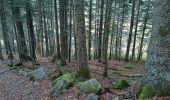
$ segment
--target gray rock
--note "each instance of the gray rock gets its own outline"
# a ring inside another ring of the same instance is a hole
[[[50,73],[47,68],[41,67],[35,70],[30,73],[30,78],[35,81],[37,80],[48,79],[50,74]]]
[[[29,74],[27,71],[23,70],[20,69],[19,71],[19,75],[24,75],[22,76],[27,77]]]
[[[79,91],[81,94],[92,93],[96,94],[100,92],[101,90],[101,86],[97,80],[93,78],[89,80],[84,82],[79,82],[78,87],[79,85]]]

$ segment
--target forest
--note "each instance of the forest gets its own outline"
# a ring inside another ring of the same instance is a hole
[[[0,100],[170,100],[170,0],[0,0]]]

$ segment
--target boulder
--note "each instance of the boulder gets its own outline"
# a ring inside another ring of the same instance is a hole
[[[29,74],[29,72],[25,70],[20,69],[18,72],[20,76],[21,75],[25,77],[27,77]]]
[[[129,87],[130,85],[126,80],[120,79],[116,81],[113,87],[116,89],[121,89]]]
[[[98,94],[101,90],[102,89],[101,86],[97,80],[93,78],[92,78],[89,80],[84,82],[80,82],[78,83],[80,95],[81,94],[91,93]]]
[[[63,92],[64,89],[68,89],[69,88],[73,85],[75,81],[75,77],[69,73],[67,73],[63,75],[56,79],[52,82],[53,87],[52,90],[52,96],[57,96],[62,92]]]
[[[34,80],[34,81],[38,80],[47,79],[49,78],[50,73],[48,69],[43,67],[40,67],[40,68],[33,70],[35,71],[30,72],[29,76],[30,78],[30,80]]]

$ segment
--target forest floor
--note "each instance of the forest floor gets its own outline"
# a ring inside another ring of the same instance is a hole
[[[26,78],[18,74],[18,72],[11,70],[7,66],[8,63],[9,65],[9,61],[5,60],[6,61],[0,61],[0,100],[87,100],[88,96],[94,94],[90,94],[78,95],[78,88],[76,83],[69,89],[67,90],[63,93],[56,97],[51,97],[50,94],[52,89],[52,85],[50,80],[46,80],[36,81],[37,82],[30,81]],[[105,79],[102,75],[103,69],[101,63],[99,63],[95,60],[88,61],[91,74],[95,79],[97,79],[102,86],[102,93],[99,97],[99,100],[111,100],[115,98],[115,100],[122,100],[121,98],[123,95],[128,93],[131,98],[130,100],[135,100],[135,93],[136,95],[138,88],[139,90],[140,81],[142,78],[143,74],[144,64],[140,63],[133,63],[121,61],[116,61],[112,60],[108,62],[108,77],[106,78]],[[48,68],[52,74],[52,75],[56,75],[57,73],[56,63],[54,64],[50,63],[46,58],[42,58],[40,65],[41,66]],[[131,86],[127,88],[120,90],[114,89],[113,86],[114,82],[118,79],[122,79],[127,80],[130,84]],[[77,71],[76,62],[72,59],[71,62],[67,62],[67,66],[63,67],[61,67],[62,72],[66,73],[67,72],[74,73]],[[169,100],[164,98],[160,98],[160,100]]]

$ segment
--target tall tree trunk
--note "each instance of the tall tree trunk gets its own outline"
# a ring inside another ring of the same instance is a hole
[[[126,54],[125,57],[125,61],[128,61],[129,59],[130,47],[132,39],[133,26],[134,22],[134,16],[135,4],[136,0],[133,0],[132,4],[132,8],[131,21],[129,34],[127,44]]]
[[[64,19],[65,24],[64,22],[65,30],[64,28],[65,34],[65,42],[66,40],[65,45],[65,58],[68,59],[68,16],[67,18],[68,14],[67,11],[68,13],[68,0],[65,0],[64,5],[65,6],[64,9],[64,17],[65,21]]]
[[[59,11],[60,25],[60,34],[61,48],[61,64],[62,66],[66,65],[66,52],[67,54],[66,50],[67,44],[66,46],[67,39],[66,34],[67,36],[67,31],[66,27],[65,23],[66,25],[65,19],[66,21],[65,17],[66,19],[65,9],[65,5],[66,7],[65,2],[68,2],[65,0],[59,0]]]
[[[73,8],[72,10],[73,4],[73,0],[70,0],[70,10],[69,8],[70,12],[70,30],[69,35],[70,33],[69,38],[69,56],[68,54],[69,58],[68,56],[69,60],[68,58],[69,63],[71,59],[71,54],[72,40],[72,12]]]
[[[21,53],[20,55],[20,49],[18,45],[19,45],[19,42],[17,32],[15,21],[13,13],[12,16],[12,20],[13,26],[14,34],[16,38],[17,46],[18,53],[19,55],[19,59],[21,63],[21,56],[20,58]]]
[[[46,51],[46,56],[49,56],[49,37],[47,31],[47,26],[46,22],[47,24],[46,18],[45,11],[46,13],[45,5],[45,1],[42,2],[43,12],[43,16],[44,30],[45,37]]]
[[[1,40],[0,43],[0,60],[3,60],[4,59],[2,53],[2,49]]]
[[[144,39],[145,34],[146,26],[148,19],[149,10],[150,4],[150,0],[149,1],[146,13],[144,21],[144,23],[142,35],[140,43],[138,56],[137,60],[140,61],[142,57],[142,52]]]
[[[111,16],[112,6],[113,0],[107,0],[106,11],[106,16],[104,29],[103,44],[103,49],[102,53],[103,51],[102,60],[103,58],[102,62],[104,70],[103,72],[103,76],[106,77],[107,77],[107,73],[108,75],[107,71],[108,65],[108,60],[107,62],[108,58],[107,59],[108,51],[108,38],[110,31],[110,24]]]
[[[13,65],[12,58],[13,60],[13,55],[11,46],[10,42],[9,31],[8,33],[8,28],[6,20],[6,16],[4,8],[4,1],[2,0],[0,0],[0,6],[1,4],[0,10],[0,14],[2,27],[3,37],[4,35],[5,46],[8,52],[9,52],[8,55],[9,60],[10,58],[11,65]]]
[[[113,49],[113,44],[115,35],[114,30],[115,32],[115,25],[114,27],[115,23],[115,14],[116,16],[115,12],[112,19],[113,20],[112,23],[111,38],[110,45],[110,51],[109,58],[111,61],[112,57],[113,51],[112,53]],[[113,4],[115,4],[115,8],[114,9],[116,8],[116,2]]]
[[[56,27],[55,25],[56,35],[56,41],[57,47],[56,45],[57,49],[58,58],[60,58],[60,50],[59,37],[58,24],[58,11],[57,2],[58,1],[54,0],[54,4],[55,14],[55,23]]]
[[[92,21],[92,0],[90,0],[90,4],[89,15],[89,28],[88,41],[88,59],[91,60],[91,35]]]
[[[77,60],[77,43],[76,40],[77,42],[76,37],[76,31],[75,18],[75,5],[73,5],[73,29],[74,41],[75,53],[74,51],[75,60]],[[73,4],[74,4],[74,0],[73,0]]]
[[[90,72],[88,67],[87,58],[86,40],[85,27],[85,21],[84,6],[84,0],[74,0],[75,8],[75,19],[76,29],[77,49],[77,64],[79,68],[78,70],[77,77],[80,77],[84,79],[90,78]]]
[[[98,51],[98,34],[99,24],[98,26],[99,20],[99,0],[96,0],[96,4],[95,15],[95,33],[94,46],[94,59],[96,59],[98,54],[97,49]]]
[[[136,41],[137,32],[138,24],[139,16],[140,6],[140,2],[142,1],[138,0],[138,6],[137,10],[138,8],[137,12],[136,19],[135,31],[133,44],[132,57],[131,59],[134,60],[135,59],[135,55]]]
[[[20,52],[19,50],[20,54],[19,52],[21,59],[21,61],[28,61],[29,60],[27,48],[25,39],[23,27],[22,22],[21,14],[18,2],[15,1],[17,0],[11,0],[12,9],[12,13],[14,17],[16,25],[17,31],[18,29],[18,35],[17,33],[19,44],[18,45]]]
[[[42,56],[44,56],[44,48],[43,47],[44,43],[44,39],[43,30],[44,30],[43,23],[43,17],[42,4],[43,0],[37,0],[38,2],[38,25],[39,23],[38,28],[38,34],[41,34],[39,35],[40,37],[40,42],[42,45],[41,49],[40,47],[41,51]]]
[[[143,77],[144,77],[142,81],[142,86],[148,87],[149,89],[149,91],[153,92],[151,96],[165,96],[165,95],[169,96],[170,94],[170,71],[170,30],[169,25],[170,27],[170,22],[169,17],[170,19],[170,12],[169,14],[170,8],[170,1],[168,0],[163,0],[165,1],[159,0],[155,0],[154,2],[153,19],[153,23],[152,34],[150,40],[148,51],[148,55],[145,66],[145,73]]]
[[[11,47],[10,40],[8,32],[7,24],[6,20],[6,16],[4,8],[4,1],[2,0],[0,0],[0,6],[1,4],[0,9],[0,15],[1,19],[2,31],[4,39],[5,46],[6,50],[6,54],[10,56],[12,59],[13,57],[12,51]]]
[[[120,0],[118,3],[118,9],[117,14],[118,12],[117,17],[117,23],[116,34],[116,38],[115,51],[115,60],[118,60],[118,54],[119,40],[119,34],[120,30],[119,27],[120,21],[119,23],[120,19],[120,7],[119,9],[120,5]]]
[[[99,38],[98,42],[99,40],[98,53],[98,61],[101,62],[101,57],[102,53],[101,49],[102,51],[102,37],[103,23],[103,16],[104,4],[104,0],[101,0],[101,5],[100,10],[101,8],[100,13],[100,20],[99,33]]]
[[[30,0],[26,2],[26,13],[28,26],[29,32],[29,37],[30,35],[29,39],[30,37],[31,51],[31,58],[35,60],[36,59],[35,52],[35,43],[36,45],[35,41],[36,43],[35,38],[34,31],[33,22],[32,15],[31,11]]]
[[[122,35],[123,29],[124,25],[123,27],[124,23],[125,11],[125,0],[122,0],[122,6],[123,8],[122,13],[121,17],[122,16],[120,27],[120,31],[119,40],[119,51],[118,49],[119,53],[118,56],[119,54],[119,62],[121,60],[121,56],[122,42]]]

